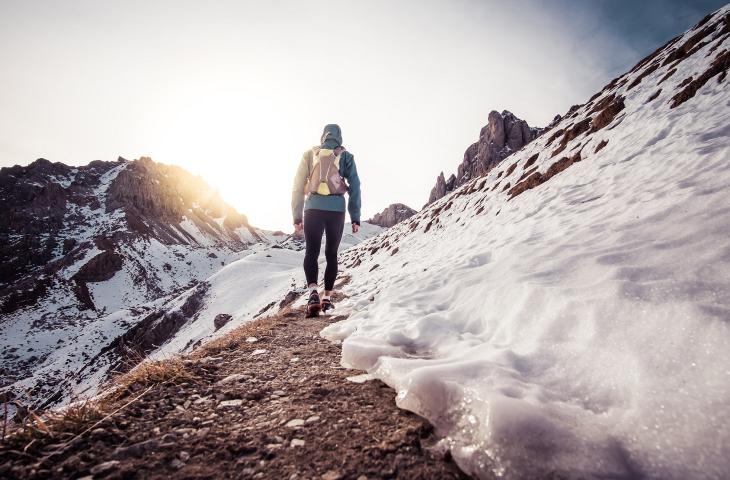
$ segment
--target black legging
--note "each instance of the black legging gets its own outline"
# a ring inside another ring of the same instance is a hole
[[[337,255],[340,242],[344,228],[345,212],[328,211],[324,210],[309,209],[304,212],[303,226],[306,243],[306,251],[303,264],[306,278],[308,285],[318,283],[318,263],[323,233],[326,233],[326,244],[325,248],[326,266],[324,277],[324,290],[333,290],[336,277],[338,272]]]

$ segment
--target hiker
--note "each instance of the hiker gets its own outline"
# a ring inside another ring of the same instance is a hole
[[[360,226],[360,184],[353,156],[342,145],[342,136],[340,127],[334,123],[325,126],[319,146],[314,147],[304,153],[298,167],[293,186],[291,206],[296,236],[304,233],[306,249],[303,265],[310,294],[307,305],[307,317],[317,316],[320,311],[326,312],[335,307],[332,303],[332,292],[338,270],[337,259],[338,249],[344,228],[345,216],[345,193],[349,194],[347,209],[350,216],[353,233],[357,233]],[[317,290],[318,280],[318,261],[323,233],[327,234],[325,248],[326,266],[324,277],[324,290],[321,301]]]

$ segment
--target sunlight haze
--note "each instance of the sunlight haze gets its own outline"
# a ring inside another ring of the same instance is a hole
[[[701,1],[695,10],[684,5],[630,36],[620,34],[627,15],[618,15],[613,24],[599,17],[599,11],[627,9],[633,2],[366,1],[191,2],[1,1],[0,6],[0,106],[0,166],[27,164],[40,157],[79,166],[95,159],[152,157],[157,162],[177,164],[202,177],[257,227],[291,231],[290,194],[294,173],[303,151],[317,143],[324,123],[340,123],[346,148],[354,154],[362,182],[363,220],[396,201],[421,209],[439,172],[452,173],[492,111],[508,109],[533,126],[544,126],[575,103],[583,103],[592,93],[709,10]]]

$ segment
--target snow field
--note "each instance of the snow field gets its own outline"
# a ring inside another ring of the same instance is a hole
[[[447,196],[413,218],[418,225],[412,232],[409,221],[354,249],[350,258],[360,253],[362,264],[351,269],[352,283],[347,287],[349,319],[324,329],[322,336],[342,343],[342,365],[364,370],[397,389],[397,405],[420,414],[433,423],[464,470],[483,477],[536,478],[555,471],[579,478],[721,479],[730,471],[730,162],[730,94],[725,83],[712,79],[689,101],[672,110],[667,103],[676,85],[689,76],[703,72],[714,56],[706,57],[708,46],[678,65],[678,71],[661,85],[666,91],[650,104],[644,104],[667,67],[659,69],[626,94],[626,108],[606,129],[570,141],[563,154],[549,158],[556,145],[545,147],[550,131],[494,169],[476,194]],[[542,173],[562,155],[569,155],[581,143],[583,160],[543,184],[510,200],[497,182],[516,184],[530,155],[541,152],[536,164]],[[432,211],[441,208],[437,221],[425,232]],[[519,165],[511,175],[496,178],[515,162]],[[609,140],[605,149],[593,153],[600,140]],[[574,121],[566,118],[555,129],[568,127]],[[372,255],[367,249],[390,242]]]

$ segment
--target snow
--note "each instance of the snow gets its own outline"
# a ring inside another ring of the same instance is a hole
[[[270,304],[273,298],[283,299],[287,292],[297,284],[297,274],[301,267],[302,257],[300,252],[284,249],[272,249],[256,252],[242,259],[227,265],[207,280],[210,287],[207,292],[205,305],[193,320],[182,326],[179,332],[152,355],[152,359],[176,353],[183,352],[195,342],[204,338],[214,338],[252,319],[263,308]],[[229,314],[233,317],[226,325],[216,332],[213,321],[218,314]]]
[[[171,355],[188,351],[201,342],[216,338],[261,315],[267,315],[279,309],[278,305],[290,290],[301,290],[305,283],[302,266],[304,252],[281,248],[257,245],[245,257],[226,265],[205,281],[210,285],[206,295],[204,307],[167,342],[149,356],[153,358],[164,358]],[[345,234],[340,245],[343,250],[383,231],[381,227],[363,223],[363,228],[356,234]],[[218,314],[227,314],[232,316],[231,320],[219,330],[215,330],[214,319]],[[192,289],[178,296],[173,305],[182,305],[194,289]],[[324,247],[320,255],[320,263],[324,263]],[[252,337],[246,341],[254,342],[258,340]],[[348,223],[346,231],[352,232]]]
[[[349,319],[329,326],[321,334],[332,341],[342,341],[342,365],[363,370],[397,389],[397,404],[430,420],[462,468],[481,477],[536,478],[553,471],[580,478],[720,479],[730,471],[730,146],[730,94],[726,84],[712,78],[692,99],[672,110],[667,103],[682,80],[705,70],[715,55],[706,56],[709,45],[678,65],[678,71],[662,84],[663,92],[655,101],[645,104],[668,67],[659,68],[634,89],[618,88],[626,96],[624,117],[589,137],[582,135],[568,143],[565,154],[582,142],[583,159],[546,183],[511,200],[495,183],[518,182],[528,158],[539,151],[538,168],[542,173],[561,156],[551,157],[545,134],[492,171],[475,194],[459,194],[485,180],[481,177],[380,236],[348,251],[349,260],[361,255],[363,263],[346,271],[354,278],[344,291],[350,297],[337,311],[351,312]],[[424,233],[433,211],[442,207],[437,223]],[[496,176],[517,161],[519,167],[506,179]],[[576,119],[563,119],[555,129],[568,127]],[[593,153],[600,140],[609,140],[605,149]],[[368,249],[390,243],[371,255]]]

